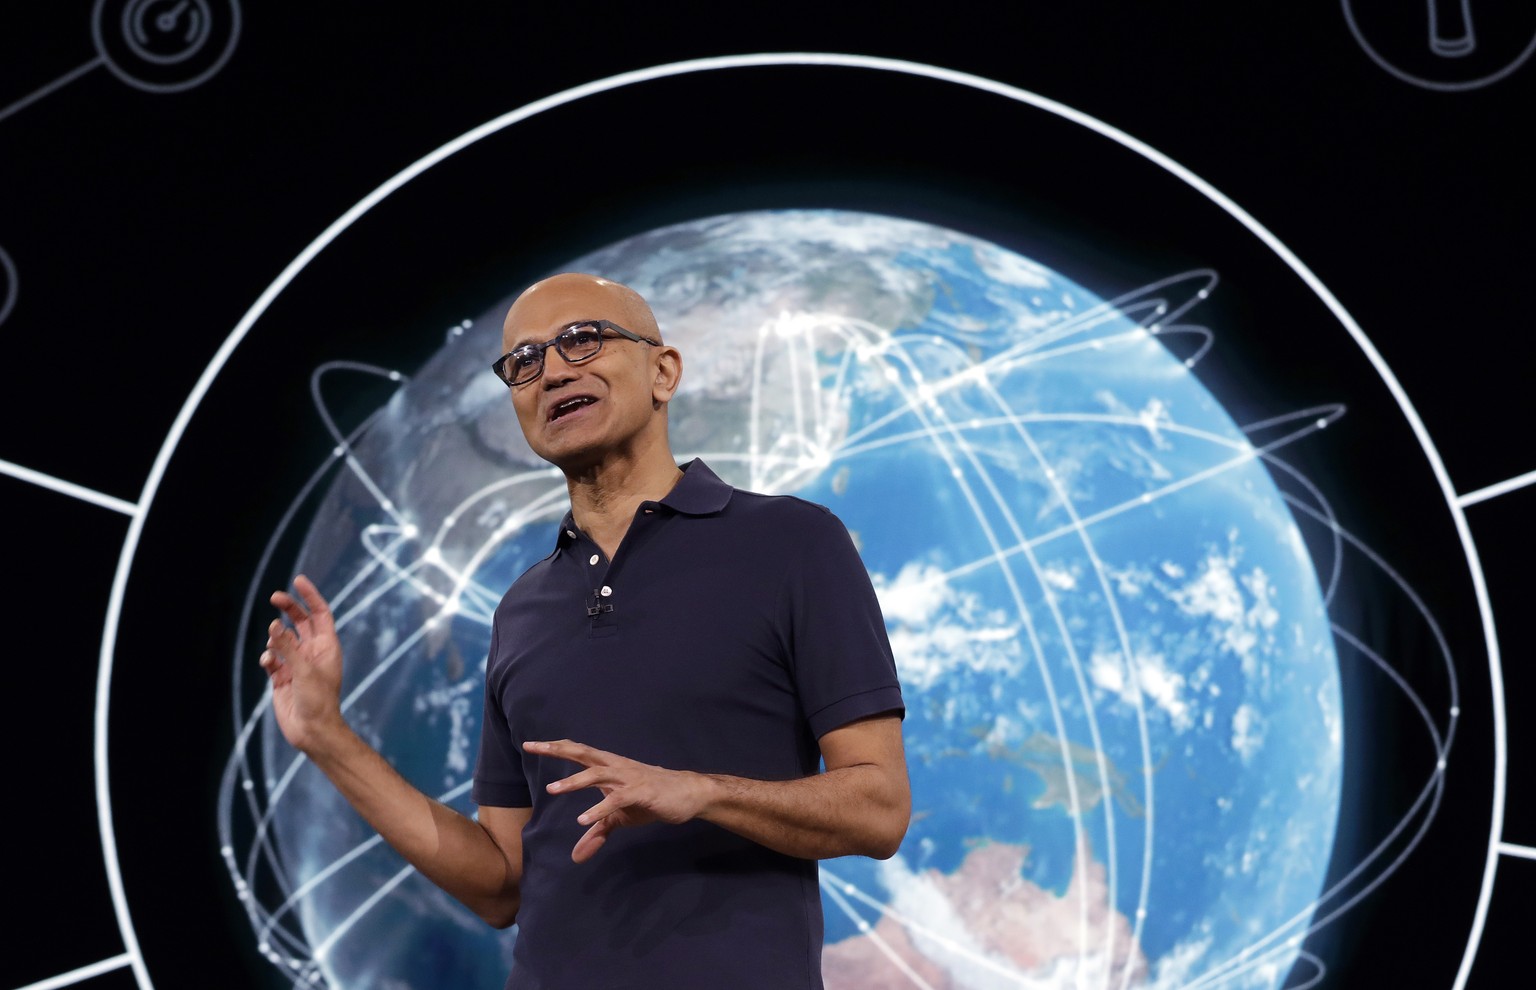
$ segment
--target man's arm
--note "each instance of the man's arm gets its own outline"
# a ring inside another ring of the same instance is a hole
[[[552,794],[594,787],[602,791],[603,799],[577,818],[589,828],[573,849],[572,858],[579,862],[591,858],[615,828],[658,821],[676,824],[694,819],[709,821],[781,853],[811,860],[858,854],[886,859],[897,851],[910,819],[910,791],[902,742],[900,717],[892,715],[863,719],[827,732],[820,741],[826,772],[790,781],[764,781],[730,776],[678,771],[647,765],[568,740],[524,744],[531,753],[581,763],[585,769],[547,786]]]
[[[531,808],[481,808],[477,822],[418,791],[350,729],[340,711],[342,653],[327,602],[302,574],[293,582],[303,602],[283,590],[273,594],[270,602],[292,622],[290,627],[275,619],[269,628],[268,647],[259,660],[272,685],[274,714],[286,739],[314,763],[367,822],[417,870],[497,928],[513,924],[518,908],[522,866],[522,829],[531,816]]]

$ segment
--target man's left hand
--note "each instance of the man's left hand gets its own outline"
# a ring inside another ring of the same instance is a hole
[[[585,862],[602,847],[608,835],[617,828],[654,822],[683,823],[696,817],[706,804],[711,781],[704,775],[686,771],[675,771],[635,761],[570,740],[525,742],[524,747],[530,753],[575,762],[586,768],[547,786],[548,793],[559,794],[595,787],[603,793],[603,799],[577,817],[580,824],[590,826],[572,849],[572,861]]]
[[[860,854],[884,859],[896,854],[910,821],[911,803],[899,714],[887,713],[857,720],[824,733],[818,740],[826,770],[790,780],[761,780],[729,775],[672,770],[642,763],[569,740],[526,742],[527,752],[581,764],[584,769],[548,785],[549,793],[560,794],[596,787],[604,798],[577,817],[588,829],[572,850],[572,859],[581,863],[591,858],[616,828],[653,822],[679,823],[704,820],[787,856],[813,860]]]

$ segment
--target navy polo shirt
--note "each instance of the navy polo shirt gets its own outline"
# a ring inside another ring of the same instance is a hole
[[[885,626],[868,576],[843,524],[826,508],[789,496],[767,496],[733,489],[695,460],[666,499],[642,504],[612,561],[566,516],[554,552],[515,581],[496,611],[487,670],[485,712],[472,796],[479,805],[534,808],[523,834],[524,876],[510,988],[521,990],[651,988],[820,989],[823,928],[816,862],[779,854],[710,823],[654,824],[618,830],[588,863],[572,864],[569,853],[585,829],[575,817],[602,798],[596,789],[551,797],[544,786],[580,770],[579,765],[525,753],[524,741],[567,738],[659,766],[769,780],[799,779],[820,770],[819,736],[862,717],[904,711]]]

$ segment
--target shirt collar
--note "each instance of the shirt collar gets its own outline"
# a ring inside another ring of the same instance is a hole
[[[682,465],[683,476],[660,502],[644,502],[642,508],[661,507],[683,515],[700,516],[712,514],[723,510],[731,499],[733,488],[722,480],[699,458]],[[561,523],[557,539],[557,547],[567,547],[581,535],[575,526],[573,514],[568,510]]]
[[[661,500],[660,505],[686,515],[706,515],[722,511],[730,500],[733,489],[723,481],[700,459],[695,459],[682,466],[684,474],[668,495]]]

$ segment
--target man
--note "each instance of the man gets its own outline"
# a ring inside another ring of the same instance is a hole
[[[822,923],[815,860],[846,855],[891,856],[905,835],[911,804],[900,732],[902,702],[878,604],[846,530],[826,509],[800,500],[732,490],[697,460],[679,469],[668,443],[666,410],[681,378],[682,356],[662,341],[650,308],[632,289],[595,276],[564,273],[537,283],[517,298],[503,324],[506,355],[496,363],[531,449],[563,470],[572,502],[553,553],[516,581],[496,611],[488,663],[485,714],[474,788],[479,820],[468,819],[418,792],[349,729],[339,709],[341,654],[326,601],[303,575],[270,599],[291,624],[273,621],[261,663],[272,681],[274,713],[286,738],[316,764],[372,826],[415,867],[494,926],[520,925],[509,988],[819,988]]]

